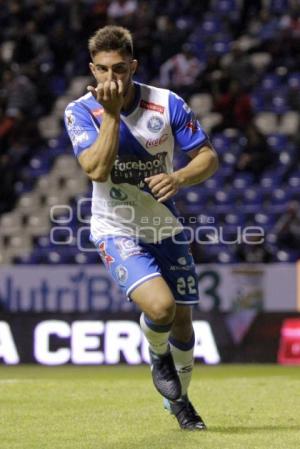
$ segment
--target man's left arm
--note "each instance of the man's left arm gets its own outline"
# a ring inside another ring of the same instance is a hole
[[[145,179],[151,191],[156,198],[158,202],[163,202],[175,195],[181,187],[186,187],[201,183],[213,175],[218,168],[218,158],[216,152],[210,144],[207,143],[202,146],[188,152],[188,154],[192,159],[186,166],[170,174],[163,173],[149,177]]]

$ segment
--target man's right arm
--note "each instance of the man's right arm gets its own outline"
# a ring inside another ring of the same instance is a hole
[[[120,114],[124,99],[122,81],[106,81],[97,85],[97,87],[88,86],[88,89],[103,108],[103,112],[100,133],[97,128],[84,108],[75,102],[70,103],[66,109],[65,114],[65,122],[68,133],[72,143],[75,154],[78,158],[80,164],[91,180],[98,182],[103,182],[107,181],[113,166],[118,150],[119,142]]]
[[[83,169],[91,180],[99,182],[106,182],[112,169],[118,149],[119,140],[120,114],[111,114],[105,111],[104,110],[101,126],[101,131],[96,140],[89,148],[85,150],[79,155],[78,159]]]

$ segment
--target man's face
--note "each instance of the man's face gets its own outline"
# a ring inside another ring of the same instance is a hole
[[[137,61],[132,59],[129,55],[125,55],[120,53],[116,51],[101,51],[96,54],[93,58],[93,62],[89,65],[92,72],[98,84],[99,83],[103,83],[106,81],[116,81],[120,80],[123,82],[124,90],[124,97],[128,91],[128,89],[132,82],[132,77],[136,70],[137,66]]]

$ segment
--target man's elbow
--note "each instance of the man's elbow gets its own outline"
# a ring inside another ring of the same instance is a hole
[[[98,182],[106,182],[108,180],[109,176],[109,174],[105,172],[90,172],[92,173],[87,173],[88,176],[91,181]]]
[[[218,170],[219,166],[219,159],[217,154],[214,149],[213,151],[212,149],[211,154],[210,166],[211,170],[211,176]]]

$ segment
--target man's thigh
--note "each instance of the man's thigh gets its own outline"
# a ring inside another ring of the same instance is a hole
[[[155,244],[151,245],[151,252],[154,256],[161,270],[162,275],[170,288],[177,304],[192,305],[197,304],[199,300],[198,291],[198,281],[193,258],[188,242],[187,242],[183,233],[181,233],[171,238],[165,239],[159,244]]]
[[[153,255],[133,238],[127,237],[117,237],[106,237],[96,241],[95,245],[106,268],[120,288],[126,294],[129,299],[132,291],[145,282],[156,277],[161,276],[161,271]]]

